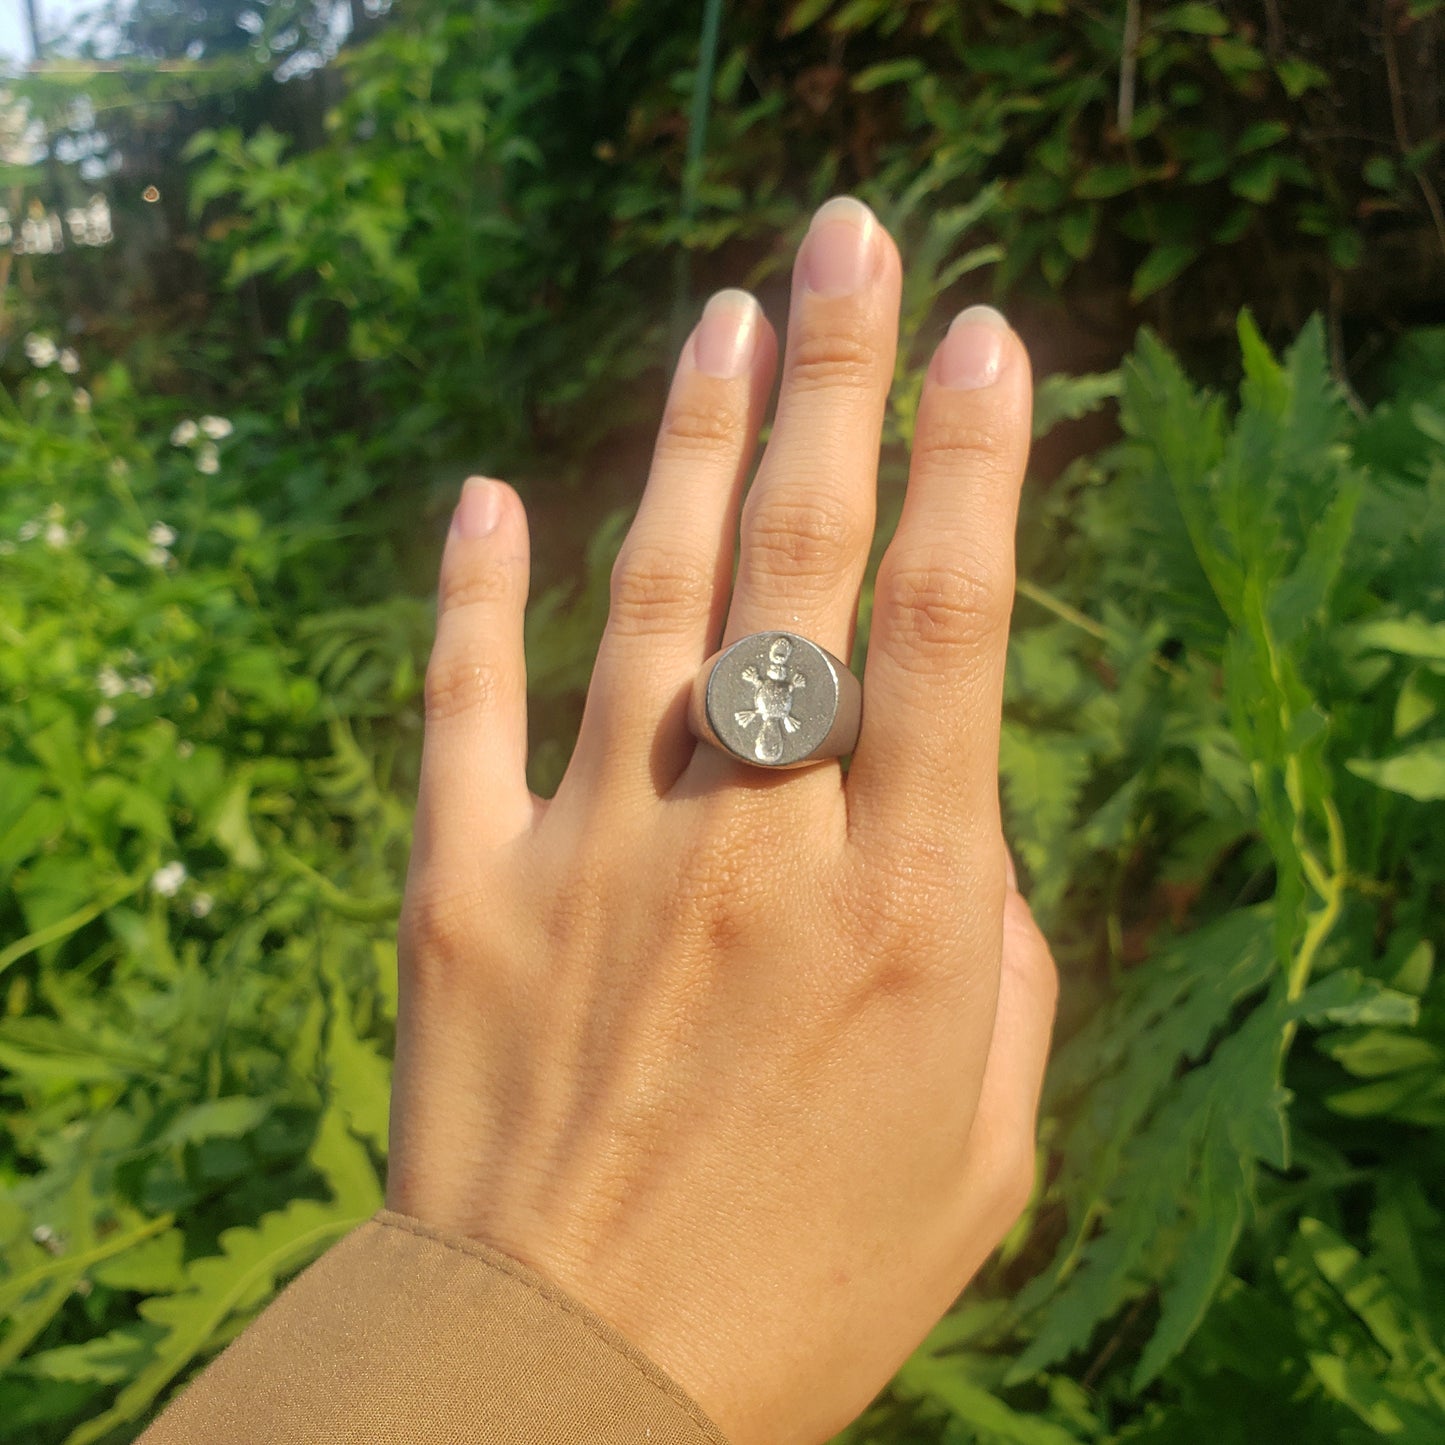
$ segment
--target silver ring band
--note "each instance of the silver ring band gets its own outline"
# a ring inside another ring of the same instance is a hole
[[[694,735],[744,763],[763,768],[790,769],[852,753],[861,724],[861,684],[842,661],[805,637],[786,631],[767,631],[745,637],[716,653],[701,668],[692,691],[689,722]]]

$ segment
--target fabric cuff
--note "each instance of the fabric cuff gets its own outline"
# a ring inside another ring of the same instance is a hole
[[[728,1445],[724,1437],[685,1392],[610,1325],[536,1272],[478,1241],[445,1234],[407,1216],[382,1210],[312,1264],[226,1349],[141,1438],[139,1445],[315,1445],[460,1445],[486,1441],[566,1445]]]

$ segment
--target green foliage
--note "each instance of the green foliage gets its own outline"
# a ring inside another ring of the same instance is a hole
[[[173,440],[134,424],[137,400],[118,369],[77,388],[49,369],[4,402],[0,429],[0,1071],[0,1438],[25,1442],[110,1440],[140,1424],[160,1394],[231,1337],[285,1278],[379,1204],[394,997],[394,920],[407,844],[417,725],[415,609],[398,603],[379,627],[367,606],[327,612],[327,593],[347,570],[323,496],[256,502],[236,444],[263,458],[272,444],[260,419],[183,421]]]
[[[1041,394],[1044,426],[1118,397],[1124,439],[1029,504],[1001,768],[1011,839],[1065,970],[1065,1012],[1045,1110],[1043,1187],[999,1264],[924,1346],[849,1439],[1122,1443],[1174,1439],[1200,1421],[1232,1440],[1242,1418],[1344,1439],[1356,1425],[1423,1441],[1440,1432],[1445,1230],[1431,1187],[1445,1161],[1445,1018],[1433,972],[1444,870],[1417,766],[1440,749],[1445,468],[1428,444],[1445,372],[1412,366],[1406,388],[1358,419],[1331,382],[1317,324],[1278,362],[1243,318],[1240,404],[1196,391],[1168,351],[1146,333],[1119,375],[1052,381]],[[354,562],[387,555],[375,532],[335,551],[347,489],[308,486],[309,457],[285,449],[254,416],[163,440],[120,371],[93,378],[89,410],[58,375],[27,383],[0,421],[4,703],[0,703],[0,969],[4,1131],[0,1138],[0,1415],[34,1442],[121,1439],[302,1265],[377,1203],[395,986],[393,941],[419,733],[415,698],[429,611]],[[603,608],[620,517],[598,532],[581,587],[546,591],[529,617],[535,698],[547,704],[534,772],[556,780]],[[291,492],[238,474],[237,437],[282,476]],[[905,384],[890,430],[907,432],[911,390]],[[1437,356],[1423,333],[1406,352]]]
[[[804,0],[727,6],[702,163],[685,162],[701,9],[650,0],[414,0],[325,74],[326,124],[250,124],[273,91],[240,53],[134,82],[123,69],[52,71],[16,84],[48,126],[76,138],[141,96],[110,141],[147,165],[191,136],[190,222],[166,174],[191,311],[132,327],[131,368],[85,369],[100,341],[81,334],[78,383],[9,351],[0,418],[0,1439],[34,1445],[130,1439],[155,1406],[378,1198],[395,1002],[394,940],[420,737],[418,685],[430,627],[431,503],[479,463],[520,480],[545,549],[528,624],[534,785],[549,792],[564,768],[652,415],[670,327],[709,286],[746,282],[772,302],[812,202],[860,188],[897,233],[907,257],[898,383],[884,441],[882,513],[895,513],[927,353],[941,310],[982,293],[1084,293],[1170,321],[1254,299],[1271,324],[1322,305],[1379,235],[1428,225],[1442,153],[1373,113],[1337,115],[1362,46],[1303,13],[1270,37],[1244,3],[1147,5],[1128,45],[1125,13],[1043,0]],[[1246,314],[1238,402],[1197,390],[1164,342],[1146,332],[1120,371],[1042,383],[1037,430],[1117,404],[1123,439],[1028,498],[1000,770],[1011,840],[1066,980],[1034,1205],[966,1304],[944,1320],[848,1439],[1026,1445],[1445,1437],[1444,1009],[1435,975],[1445,878],[1437,812],[1445,785],[1445,331],[1407,334],[1375,380],[1383,401],[1360,416],[1332,381],[1318,322],[1278,360]],[[13,318],[117,319],[99,251],[47,293],[47,257],[17,256]],[[1426,55],[1439,0],[1409,0],[1379,43]],[[157,394],[205,395],[235,421],[187,420]],[[130,250],[148,203],[115,210]],[[34,194],[55,172],[38,164],[8,179]],[[289,23],[327,8],[284,5],[266,23]]]
[[[925,323],[942,297],[1085,289],[1126,306],[1160,298],[1158,313],[1191,333],[1252,302],[1278,331],[1338,298],[1339,274],[1357,269],[1375,232],[1410,233],[1437,251],[1431,200],[1442,186],[1439,147],[1406,145],[1390,126],[1384,61],[1373,62],[1358,113],[1342,119],[1335,93],[1353,91],[1364,22],[1292,17],[1288,34],[1261,38],[1253,4],[1144,5],[1138,37],[1126,38],[1124,3],[1100,11],[1054,3],[818,3],[729,5],[708,104],[708,148],[699,166],[686,162],[702,9],[644,0],[604,7],[572,0],[436,0],[402,5],[388,27],[339,61],[348,89],[326,118],[324,141],[301,146],[274,127],[203,130],[187,153],[200,164],[190,191],[212,259],[244,297],[265,296],[267,362],[294,425],[348,424],[372,433],[389,458],[485,459],[494,470],[547,465],[597,481],[597,446],[640,422],[638,375],[653,368],[700,291],[740,280],[767,288],[779,275],[812,206],[833,190],[856,189],[873,201],[909,252],[905,329]],[[1286,268],[1301,289],[1281,298],[1278,276]],[[1401,19],[1402,36],[1435,22]]]
[[[1422,399],[1355,418],[1331,379],[1317,322],[1277,361],[1245,315],[1239,327],[1245,373],[1237,409],[1193,388],[1171,355],[1146,332],[1120,376],[1122,443],[1072,473],[1030,509],[1001,767],[1011,838],[1063,967],[1066,1008],[1046,1101],[1043,1187],[984,1292],[943,1323],[852,1439],[1105,1442],[1363,1438],[1366,1430],[1420,1442],[1445,1436],[1441,1375],[1445,1253],[1433,1191],[1445,1161],[1445,1008],[1432,978],[1445,876],[1430,768],[1440,753],[1439,558],[1445,538],[1445,465],[1425,429],[1445,393],[1445,367],[1412,377]],[[1408,472],[1377,464],[1385,454],[1412,458]]]

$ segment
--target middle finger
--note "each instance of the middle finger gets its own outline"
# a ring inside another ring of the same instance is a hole
[[[851,197],[830,200],[816,214],[796,260],[782,384],[774,428],[743,512],[739,569],[723,644],[757,631],[783,629],[803,634],[846,660],[851,647],[859,592],[874,531],[878,450],[897,342],[901,273],[897,249],[870,209]]]

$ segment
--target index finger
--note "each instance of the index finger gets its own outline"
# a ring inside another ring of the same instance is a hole
[[[932,842],[994,846],[999,830],[997,769],[1004,664],[1014,591],[1014,537],[1019,497],[1030,441],[1031,381],[1028,357],[1019,338],[992,308],[974,307],[959,315],[932,359],[920,404],[908,488],[898,528],[879,567],[864,684],[862,729],[847,779],[850,836],[861,839],[880,829],[900,840],[925,830]]]

